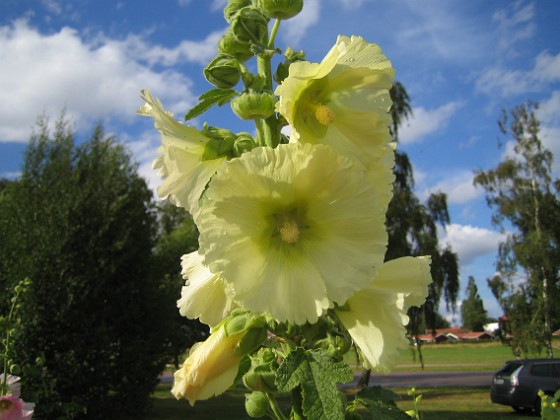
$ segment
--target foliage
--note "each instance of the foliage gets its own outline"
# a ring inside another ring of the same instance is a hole
[[[198,245],[198,232],[191,216],[182,209],[173,205],[166,200],[160,203],[156,208],[158,223],[158,234],[153,253],[152,269],[160,282],[160,288],[166,296],[166,302],[175,302],[180,295],[181,289],[185,282],[181,275],[180,259],[183,254],[187,254],[195,250]],[[179,358],[185,351],[195,343],[204,339],[208,336],[208,327],[196,320],[191,320],[180,315],[176,305],[166,304],[161,310],[166,312],[165,319],[169,322],[165,328],[168,351],[175,366],[179,367]]]
[[[389,237],[386,261],[406,255],[430,255],[432,259],[431,269],[433,280],[426,303],[420,308],[411,307],[408,314],[410,319],[408,330],[411,337],[421,334],[426,327],[432,329],[438,328],[441,317],[437,311],[443,295],[447,308],[454,311],[459,289],[459,272],[458,255],[448,246],[442,249],[438,242],[438,224],[444,228],[450,221],[445,193],[440,192],[431,194],[425,203],[421,203],[414,191],[415,184],[412,166],[407,154],[401,151],[395,151],[395,180],[393,186],[393,196],[387,212],[387,226]],[[396,82],[390,92],[393,103],[391,113],[393,122],[392,131],[394,139],[398,142],[398,130],[403,121],[412,115],[410,97],[401,83]],[[420,361],[422,365],[422,356],[419,352]]]
[[[478,293],[478,289],[476,285],[475,279],[470,275],[466,289],[466,299],[462,301],[461,309],[461,313],[464,327],[474,331],[484,331],[484,326],[487,322],[487,313],[484,307],[483,301]]]
[[[163,367],[166,355],[162,307],[168,304],[150,269],[151,253],[154,243],[155,221],[150,192],[123,148],[114,138],[105,135],[101,126],[96,127],[90,140],[77,147],[68,121],[61,116],[51,136],[46,118],[41,118],[28,146],[21,178],[7,185],[0,202],[0,233],[3,239],[0,248],[0,274],[2,290],[12,288],[21,278],[28,277],[31,285],[20,297],[17,313],[21,324],[13,338],[10,357],[20,365],[25,400],[37,402],[36,415],[48,418],[121,418],[134,417],[144,411]],[[9,303],[2,299],[2,308]]]
[[[508,319],[508,327],[512,334],[512,345],[516,354],[533,352],[545,347],[552,358],[551,331],[560,325],[560,306],[552,304],[560,299],[559,277],[560,267],[560,231],[557,220],[560,215],[560,180],[552,178],[551,169],[553,155],[544,147],[540,138],[540,123],[535,114],[539,105],[529,102],[513,109],[509,115],[505,110],[499,122],[500,130],[513,146],[500,164],[494,169],[476,171],[475,184],[485,188],[488,205],[494,209],[493,223],[508,231],[507,238],[500,246],[497,266],[498,274],[487,281]]]

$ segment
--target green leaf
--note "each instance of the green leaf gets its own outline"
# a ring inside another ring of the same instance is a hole
[[[406,419],[410,420],[410,416],[398,408],[394,401],[400,398],[398,395],[391,391],[378,386],[373,387],[363,388],[355,397],[353,404],[356,408],[356,412],[361,415],[363,419],[378,419],[385,420]]]
[[[343,396],[337,388],[337,383],[345,383],[350,381],[354,378],[351,369],[343,362],[336,361],[323,350],[304,350],[299,348],[288,355],[278,370],[276,384],[280,392],[289,392],[299,385],[302,391],[303,399],[303,411],[306,417],[321,420],[336,420],[344,417],[344,409]]]
[[[213,89],[203,94],[199,98],[199,103],[194,107],[188,111],[184,118],[186,122],[187,121],[200,115],[206,111],[214,105],[221,106],[228,102],[231,98],[237,94],[237,92],[231,89],[224,89],[216,88],[218,89]]]
[[[366,406],[368,406],[373,403],[377,403],[380,402],[386,404],[395,405],[395,400],[400,399],[399,395],[390,390],[384,388],[380,386],[373,386],[364,388],[357,393],[355,397],[356,400]]]

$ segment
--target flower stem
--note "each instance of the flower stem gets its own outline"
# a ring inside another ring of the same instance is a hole
[[[269,37],[268,47],[273,49],[275,40],[280,24],[281,20],[280,19],[276,19],[271,30],[270,39]]]
[[[277,404],[276,400],[273,395],[269,392],[267,392],[266,395],[270,406],[274,414],[278,420],[287,420],[287,419],[283,414]]]

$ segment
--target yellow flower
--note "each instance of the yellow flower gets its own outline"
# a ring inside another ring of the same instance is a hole
[[[290,64],[289,75],[276,90],[279,100],[276,110],[283,115],[292,127],[291,141],[328,144],[367,166],[373,158],[377,158],[389,152],[388,145],[392,139],[388,128],[392,122],[388,112],[392,104],[389,93],[393,82],[394,70],[377,45],[365,42],[361,37],[351,37],[339,36],[336,43],[320,64],[302,61]]]
[[[258,313],[268,312],[277,320],[297,323],[314,322],[334,303],[342,304],[357,291],[367,286],[382,262],[386,247],[385,207],[379,204],[389,186],[383,185],[376,188],[365,176],[361,166],[326,145],[288,144],[275,148],[257,148],[223,165],[210,182],[206,195],[207,199],[198,219],[200,251],[204,256],[204,261],[212,273],[219,273],[225,282],[233,286],[236,301],[245,308]]]
[[[372,280],[369,287],[356,293],[347,303],[347,308],[335,311],[338,317],[351,336],[363,355],[365,366],[385,373],[390,369],[399,350],[408,348],[408,341],[405,336],[405,326],[408,322],[407,311],[410,306],[419,306],[423,304],[428,293],[428,286],[432,280],[430,272],[430,257],[403,257],[385,263],[379,268],[377,276]]]
[[[177,302],[180,314],[191,319],[198,318],[207,325],[214,326],[221,322],[231,311],[235,307],[231,296],[232,292],[225,284],[218,274],[213,274],[202,264],[202,256],[196,251],[183,256],[181,262],[182,270],[181,274],[186,281],[186,285],[182,287],[181,297]]]
[[[194,127],[185,125],[173,119],[171,114],[165,111],[160,101],[153,98],[148,90],[142,90],[142,98],[147,102],[136,112],[141,115],[153,117],[155,127],[162,135],[162,146],[158,149],[160,154],[153,164],[153,168],[159,170],[159,174],[164,180],[156,191],[161,199],[169,198],[172,203],[180,207],[186,208],[193,216],[198,209],[198,201],[211,177],[227,157],[219,157],[211,159],[204,159],[206,147],[210,139]]]
[[[266,337],[266,331],[263,327],[265,323],[263,318],[246,312],[240,311],[226,319],[216,326],[206,341],[196,344],[192,347],[189,355],[180,369],[174,373],[174,383],[171,391],[177,399],[186,398],[192,406],[198,400],[204,400],[223,393],[233,384],[238,372],[241,359],[258,345],[263,342]]]

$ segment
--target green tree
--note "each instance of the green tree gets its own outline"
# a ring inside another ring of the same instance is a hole
[[[495,169],[475,171],[475,184],[484,188],[488,205],[494,210],[492,222],[508,232],[506,240],[500,244],[497,266],[498,275],[488,280],[490,287],[508,318],[513,338],[512,344],[516,353],[538,352],[544,346],[549,357],[553,356],[550,332],[560,324],[560,307],[556,303],[560,298],[559,282],[560,264],[560,230],[558,226],[560,215],[560,180],[553,178],[551,173],[552,153],[543,146],[540,137],[540,123],[535,114],[539,104],[529,102],[514,108],[509,114],[504,110],[498,124],[501,132],[514,146]]]
[[[464,327],[474,331],[483,331],[488,319],[487,317],[487,313],[484,307],[483,301],[479,295],[477,286],[474,277],[470,276],[468,282],[466,289],[466,298],[462,301],[461,310],[461,314]]]
[[[409,326],[410,335],[415,336],[420,332],[420,325],[426,325],[433,329],[436,328],[437,313],[440,301],[443,296],[448,309],[455,310],[459,287],[458,257],[450,247],[440,248],[438,241],[437,225],[445,227],[450,221],[445,193],[432,193],[424,204],[420,201],[414,192],[415,183],[412,166],[406,153],[397,150],[395,158],[395,180],[393,188],[393,197],[387,212],[387,224],[389,239],[386,260],[407,256],[431,255],[432,261],[431,271],[433,280],[426,303],[420,308],[413,307],[409,312],[410,321]],[[393,102],[391,111],[393,122],[392,131],[394,139],[398,142],[398,130],[403,121],[413,115],[409,96],[402,84],[397,81],[390,92]]]
[[[157,206],[158,226],[158,236],[154,250],[153,268],[161,282],[161,286],[167,296],[170,303],[178,300],[185,281],[181,275],[181,256],[197,250],[198,246],[198,231],[192,218],[183,208],[175,206],[168,201],[164,201]],[[176,367],[179,368],[179,358],[187,349],[197,342],[203,341],[208,335],[208,327],[197,320],[191,320],[185,317],[181,316],[175,304],[171,303],[162,309],[167,312],[166,319],[170,322],[166,328],[169,351]]]
[[[61,116],[51,136],[46,119],[41,118],[28,146],[21,178],[6,186],[0,200],[0,277],[3,289],[10,289],[25,277],[30,279],[29,288],[20,297],[18,316],[22,327],[14,334],[11,358],[21,364],[23,399],[36,402],[36,416],[43,418],[138,418],[145,410],[167,357],[163,307],[170,304],[151,270],[151,255],[154,244],[156,223],[150,192],[125,150],[114,138],[105,135],[101,126],[96,127],[90,140],[76,147],[69,122]],[[3,293],[0,299],[5,309],[10,293]]]

